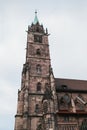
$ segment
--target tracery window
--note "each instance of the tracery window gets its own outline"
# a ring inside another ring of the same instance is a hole
[[[69,104],[71,100],[69,95],[67,94],[66,94],[60,98],[60,104],[63,105],[67,104],[68,105]]]
[[[71,100],[69,95],[67,94],[66,93],[63,97],[64,101],[68,104],[69,104]]]

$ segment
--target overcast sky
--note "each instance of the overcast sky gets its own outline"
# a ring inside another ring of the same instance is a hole
[[[54,76],[60,78],[70,78],[74,79],[87,80],[87,0],[32,0],[0,0],[0,130],[10,130],[14,129],[14,115],[16,114],[17,106],[17,92],[19,88],[20,90],[21,84],[21,77],[22,67],[25,61],[25,51],[27,39],[27,35],[26,32],[28,25],[32,25],[31,24],[34,19],[34,13],[36,8],[38,12],[38,17],[39,21],[43,24],[45,29],[47,27],[50,34],[49,39],[50,49],[51,61],[54,73]]]

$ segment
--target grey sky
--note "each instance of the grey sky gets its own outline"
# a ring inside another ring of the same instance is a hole
[[[52,67],[53,67],[55,77],[63,78],[67,78],[78,79],[87,80],[87,59],[86,61],[87,53],[87,0],[42,0],[7,0],[0,0],[0,87],[0,105],[1,103],[0,110],[0,129],[3,130],[10,130],[14,129],[14,114],[15,116],[17,105],[16,107],[17,96],[17,92],[20,87],[21,83],[21,77],[22,65],[24,64],[25,60],[25,52],[27,36],[26,32],[27,28],[27,26],[31,24],[34,18],[34,12],[36,8],[38,11],[38,17],[39,21],[43,24],[45,28],[47,27],[50,34],[49,38],[50,50]]]

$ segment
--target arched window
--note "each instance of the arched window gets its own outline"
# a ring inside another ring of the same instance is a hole
[[[37,26],[36,31],[39,32],[39,27],[38,28]]]
[[[37,84],[37,91],[41,91],[41,83],[39,81]]]
[[[46,101],[44,101],[43,105],[43,109],[44,113],[47,113],[48,109],[48,102]]]
[[[71,100],[69,95],[67,94],[66,93],[63,97],[64,102],[67,104],[69,104]]]
[[[39,104],[36,104],[35,107],[35,112],[38,113],[39,113]]]
[[[41,53],[40,49],[37,49],[36,52],[37,55],[41,55]]]
[[[36,67],[36,70],[39,75],[41,72],[41,65],[38,64]]]

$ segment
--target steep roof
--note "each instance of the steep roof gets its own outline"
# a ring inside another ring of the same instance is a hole
[[[56,87],[57,89],[61,87],[61,86],[64,87],[64,86],[68,88],[69,89],[80,90],[87,91],[87,80],[81,80],[69,79],[55,78]]]

